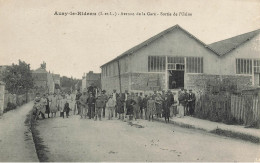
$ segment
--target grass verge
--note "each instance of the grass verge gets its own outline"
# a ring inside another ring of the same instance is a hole
[[[35,120],[34,119],[32,115],[32,111],[30,111],[27,115],[27,117],[25,121],[26,125],[28,126],[30,131],[31,131],[33,139],[33,143],[34,142],[37,155],[40,162],[48,162],[49,160],[47,154],[50,151],[48,151],[46,146],[42,143],[44,142],[40,136],[40,134],[36,127],[38,126],[38,122]]]
[[[213,133],[219,135],[233,138],[240,139],[247,141],[249,141],[255,143],[260,144],[260,138],[258,137],[254,137],[256,136],[249,135],[242,133],[234,132],[226,130],[221,129],[217,128],[219,129],[212,130],[211,133]]]

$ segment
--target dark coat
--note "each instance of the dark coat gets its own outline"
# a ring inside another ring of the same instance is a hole
[[[192,103],[195,103],[196,98],[194,93],[189,93],[188,96],[188,101]]]
[[[124,100],[122,98],[118,97],[117,96],[116,106],[117,104],[116,108],[117,106],[117,112],[120,114],[124,113]]]
[[[70,104],[66,102],[66,104],[64,106],[64,112],[69,112],[70,110],[69,105]]]
[[[133,105],[137,104],[136,103],[133,99],[129,99],[126,101],[126,105],[127,111],[126,115],[132,115],[134,110]]]
[[[94,102],[96,101],[94,97],[89,97],[87,100],[88,105],[91,106],[96,103]]]

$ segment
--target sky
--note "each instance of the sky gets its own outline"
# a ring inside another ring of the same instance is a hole
[[[111,60],[134,46],[170,27],[178,24],[205,43],[208,44],[241,34],[255,30],[260,28],[260,0],[152,0],[46,0],[0,0],[0,65],[9,65],[16,62],[20,59],[30,64],[32,69],[37,69],[44,60],[47,65],[47,70],[51,72],[70,77],[81,79],[84,73],[91,71],[100,72],[100,66]],[[105,15],[99,16],[59,15],[55,15],[56,10],[58,12],[88,12],[101,13],[109,12],[116,13],[145,13],[145,16],[137,16]],[[147,12],[160,14],[160,12],[171,13],[187,12],[192,14],[192,16],[148,16]]]

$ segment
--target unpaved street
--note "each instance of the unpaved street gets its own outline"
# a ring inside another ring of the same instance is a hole
[[[28,128],[25,124],[26,116],[32,108],[33,107],[33,103],[31,102],[29,103],[24,105],[14,110],[8,112],[3,115],[0,119],[0,161],[3,162],[7,161],[10,162],[17,162],[15,161],[24,162],[38,162],[38,160],[31,134],[28,130]]]
[[[151,122],[143,120],[134,121],[133,124],[116,120],[107,121],[109,120],[95,121],[87,119],[82,119],[78,116],[72,116],[67,119],[63,119],[59,117],[39,121],[38,129],[42,138],[49,151],[47,154],[49,161],[254,161],[260,154],[260,146],[252,143],[214,135],[212,134],[201,133],[192,129],[187,129],[176,127],[173,125],[156,122]]]

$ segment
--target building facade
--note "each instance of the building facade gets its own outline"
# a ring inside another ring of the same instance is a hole
[[[254,31],[208,45],[204,43],[177,24],[125,52],[116,58],[101,66],[101,80],[102,88],[110,92],[114,89],[123,92],[126,90],[136,92],[146,92],[157,90],[165,90],[169,89],[174,90],[178,89],[182,87],[195,90],[196,92],[205,90],[205,82],[208,78],[221,80],[227,78],[233,80],[238,83],[238,89],[243,89],[247,87],[255,87],[259,86],[259,68],[258,64],[260,63],[259,30]]]
[[[52,93],[56,92],[55,88],[55,84],[61,85],[60,84],[60,75],[58,74],[54,74],[46,71],[46,65],[47,64],[43,63],[40,68],[36,69],[37,70],[32,71],[32,75],[34,82],[34,87],[41,90],[44,90],[45,92]]]

